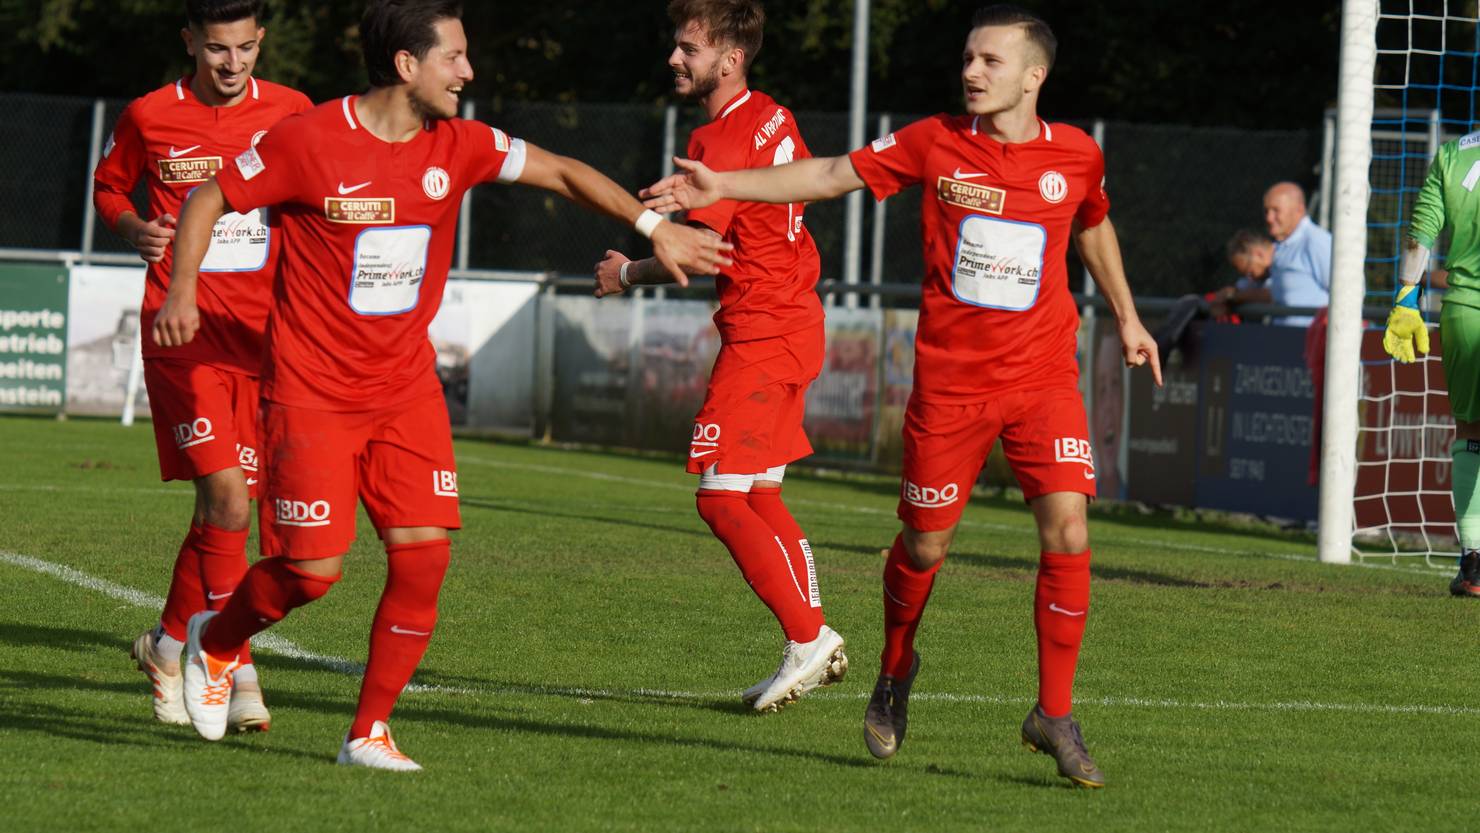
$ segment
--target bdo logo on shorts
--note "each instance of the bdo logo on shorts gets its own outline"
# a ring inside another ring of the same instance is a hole
[[[1085,479],[1095,479],[1094,464],[1090,442],[1086,439],[1065,437],[1055,439],[1054,444],[1056,462],[1081,464],[1086,467],[1084,474]]]
[[[304,527],[316,527],[329,525],[331,508],[329,502],[324,500],[306,501],[279,498],[274,501],[276,509],[274,523],[278,525]]]
[[[240,467],[245,471],[254,473],[259,471],[258,453],[256,449],[248,446],[244,446],[238,443],[237,448]]]
[[[905,479],[902,484],[902,498],[911,505],[925,509],[942,508],[956,502],[959,497],[959,486],[954,483],[949,483],[940,488],[920,486]]]
[[[176,425],[173,430],[178,449],[184,449],[214,440],[213,425],[208,418],[201,417],[189,422]]]
[[[693,428],[690,453],[690,458],[701,458],[717,451],[721,434],[721,427],[717,424],[696,423]]]
[[[454,498],[458,497],[457,472],[449,470],[433,470],[433,490],[435,495]]]

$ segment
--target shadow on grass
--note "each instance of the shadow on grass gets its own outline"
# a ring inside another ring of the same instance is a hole
[[[1106,566],[1092,562],[1091,570],[1094,579],[1124,582],[1138,585],[1207,589],[1235,586],[1228,583],[1211,583],[1178,576],[1144,570]],[[947,564],[943,569],[948,571],[951,564],[966,564],[976,567],[1010,574],[1002,577],[1017,581],[1026,581],[1035,579],[1039,560],[1032,556],[1009,556],[967,552],[954,552],[947,556]],[[817,549],[824,551],[837,551],[861,554],[878,558],[881,547],[831,544]],[[880,568],[883,569],[883,559],[879,558]]]
[[[74,652],[91,652],[100,648],[127,655],[131,647],[131,640],[101,631],[43,625],[24,622],[0,622],[0,643],[21,647],[36,647]]]
[[[578,521],[587,524],[602,524],[698,537],[712,540],[713,536],[707,531],[684,526],[657,524],[625,519],[598,517],[576,511],[568,512],[553,511],[548,509],[536,509],[493,501],[462,498],[460,505],[463,509],[478,509]]]

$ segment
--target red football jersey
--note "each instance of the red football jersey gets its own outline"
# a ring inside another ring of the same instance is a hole
[[[1091,137],[1073,126],[1040,122],[1040,136],[1029,142],[1003,144],[978,131],[976,117],[941,114],[912,124],[849,154],[853,166],[878,200],[911,185],[922,184],[921,231],[926,269],[917,331],[914,394],[923,401],[961,404],[980,401],[1009,390],[1077,384],[1076,339],[1078,312],[1071,298],[1065,257],[1074,220],[1088,228],[1099,224],[1110,210],[1103,186],[1103,156]]]
[[[779,336],[821,323],[825,315],[815,288],[821,271],[817,248],[803,221],[804,204],[774,204],[725,200],[688,213],[687,220],[712,229],[735,247],[729,254],[733,263],[717,276],[720,309],[713,317],[724,341],[734,342]],[[763,93],[747,90],[733,98],[713,121],[691,132],[687,154],[716,171],[766,167],[811,157],[791,112]]]
[[[96,208],[111,228],[125,211],[134,211],[147,220],[169,213],[178,218],[186,196],[230,160],[260,140],[281,118],[312,108],[309,98],[290,88],[250,77],[248,93],[235,105],[223,107],[205,105],[192,93],[190,76],[134,100],[120,116],[94,174]],[[226,215],[216,224],[212,242],[202,266],[197,298],[203,327],[187,346],[163,348],[146,335],[143,346],[144,356],[196,361],[254,376],[260,372],[264,331],[279,242],[275,224],[266,211]],[[168,288],[173,252],[171,244],[160,262],[148,265],[140,325],[148,334]],[[129,199],[141,176],[147,176],[148,214],[140,213]]]
[[[525,144],[481,122],[455,119],[429,121],[411,142],[387,143],[359,124],[353,95],[285,121],[226,167],[217,180],[231,208],[278,206],[284,247],[272,299],[262,391],[265,398],[286,405],[342,412],[373,410],[441,393],[428,327],[440,306],[452,256],[458,212],[463,193],[481,181],[516,181],[524,167]]]

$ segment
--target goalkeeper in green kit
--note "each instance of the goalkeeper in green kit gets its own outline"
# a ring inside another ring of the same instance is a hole
[[[1452,445],[1452,492],[1461,552],[1458,574],[1449,586],[1453,595],[1480,597],[1480,503],[1476,494],[1480,479],[1480,192],[1480,131],[1442,145],[1416,200],[1400,267],[1400,280],[1384,338],[1384,349],[1399,362],[1413,362],[1417,352],[1429,352],[1429,335],[1418,309],[1419,281],[1426,270],[1435,241],[1447,227],[1452,233],[1447,260],[1449,276],[1440,319],[1442,357],[1450,406],[1456,425],[1456,437]]]

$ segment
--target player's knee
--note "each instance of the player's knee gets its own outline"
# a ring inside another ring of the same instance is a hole
[[[927,537],[920,537],[912,538],[906,535],[905,548],[916,569],[925,570],[931,569],[944,560],[948,553],[950,543],[949,539],[943,539]]]
[[[220,529],[232,531],[246,529],[250,524],[251,513],[249,500],[243,495],[213,495],[206,499],[201,507],[198,520]]]
[[[1047,519],[1039,525],[1040,542],[1043,549],[1050,552],[1071,553],[1079,553],[1089,548],[1089,541],[1087,521],[1085,517],[1077,513],[1070,513]]]

